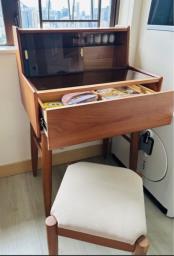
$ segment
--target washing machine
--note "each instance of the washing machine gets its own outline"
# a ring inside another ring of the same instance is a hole
[[[149,130],[143,131],[141,135],[143,135],[148,132],[154,143],[153,142],[152,152],[146,152],[140,147],[138,158],[138,164],[137,169],[142,173],[143,177],[144,187],[149,193],[165,210],[168,217],[174,217],[174,117],[172,123],[173,124],[166,126]],[[112,152],[121,162],[124,166],[128,167],[129,163],[129,143],[124,137],[120,136],[118,137],[114,137],[112,141]]]

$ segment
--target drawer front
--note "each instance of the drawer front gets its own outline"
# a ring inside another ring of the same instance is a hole
[[[127,98],[110,101],[99,102],[59,109],[53,109],[45,111],[45,118],[47,125],[47,132],[49,147],[50,150],[58,147],[67,146],[103,138],[110,137],[136,131],[140,131],[145,129],[169,124],[171,121],[173,110],[174,92],[168,92],[160,93],[162,92],[149,95],[135,96]]]

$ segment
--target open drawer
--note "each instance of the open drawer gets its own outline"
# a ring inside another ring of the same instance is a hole
[[[49,148],[52,149],[59,147],[71,145],[79,143],[140,130],[147,128],[169,124],[171,120],[173,109],[173,92],[160,92],[162,81],[163,78],[129,66],[129,27],[118,26],[113,28],[61,29],[55,29],[51,30],[44,29],[38,30],[14,29],[14,33],[15,43],[17,47],[17,55],[22,101],[34,131],[38,139],[40,139],[40,112],[45,127],[45,131],[48,137]],[[43,104],[47,102],[60,100],[64,94],[72,92],[79,92],[90,90],[101,89],[123,85],[135,85],[142,85],[154,91],[146,94],[140,94],[122,98],[64,107],[62,108],[44,109]]]
[[[145,129],[169,124],[171,121],[173,110],[173,102],[174,96],[173,92],[157,92],[147,89],[148,92],[144,94],[142,93],[116,99],[99,101],[68,106],[64,106],[60,108],[44,109],[42,104],[47,101],[53,101],[56,99],[60,99],[67,91],[59,90],[50,93],[48,92],[38,94],[42,114],[45,124],[45,131],[48,137],[49,149],[54,149],[58,147],[73,145],[75,144],[118,135],[125,134],[131,132],[140,131]],[[71,89],[71,92],[78,90],[77,87],[75,90]],[[79,87],[79,91],[83,90]],[[111,87],[116,87],[117,85]]]

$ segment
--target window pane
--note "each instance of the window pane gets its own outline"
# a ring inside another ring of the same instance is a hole
[[[89,20],[93,20],[96,22],[71,22],[73,23],[65,22],[56,23],[52,22],[43,22],[43,27],[50,28],[64,28],[69,27],[67,28],[76,27],[97,27],[99,23],[97,23],[99,15],[99,4],[100,0],[41,0],[42,8],[42,19],[45,20],[75,20],[83,20],[87,21]],[[27,28],[39,28],[40,26],[39,13],[38,0],[20,0],[20,4],[22,21],[22,27]],[[101,0],[101,18],[100,27],[108,27],[110,24],[111,4],[111,0]]]
[[[97,27],[98,23],[96,22],[44,22],[43,24],[43,28],[49,28],[47,29],[52,28],[88,28]]]
[[[65,0],[61,1],[63,0],[42,0],[42,16],[44,20],[57,20],[61,19],[65,20],[70,19],[70,16],[68,4],[69,1]]]
[[[99,0],[94,0],[92,4],[93,4],[93,19],[98,19],[99,12],[98,9],[99,4]]]
[[[40,26],[39,18],[39,14],[38,1],[34,0],[20,0],[20,8],[21,12],[22,26],[24,28],[39,28]]]
[[[6,37],[4,23],[2,11],[1,0],[0,2],[0,45],[2,45],[6,44]]]
[[[174,25],[174,1],[172,0],[157,0],[159,1],[153,0],[151,4],[150,12],[148,22],[148,24],[157,25],[166,25],[170,26]]]
[[[73,18],[76,19],[88,20],[97,19],[98,17],[98,0],[85,0],[87,1],[81,0],[77,0],[75,1],[71,1],[74,2],[74,7],[72,4],[72,12],[71,12],[72,14],[74,9],[74,14]]]
[[[101,17],[100,26],[103,27],[108,27],[110,26],[110,22],[111,8],[111,0],[102,0],[101,9]]]
[[[99,0],[48,0],[42,0],[42,15],[44,20],[75,20],[73,19],[80,20],[86,20],[97,19],[98,17],[98,4]]]

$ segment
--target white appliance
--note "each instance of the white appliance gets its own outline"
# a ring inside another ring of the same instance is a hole
[[[151,155],[148,155],[141,150],[139,151],[138,164],[138,170],[142,172],[144,182],[144,186],[153,196],[167,211],[167,217],[174,217],[174,117],[172,123],[173,124],[166,126],[149,130],[152,138],[154,139],[154,145],[153,150]],[[127,168],[129,161],[129,143],[124,137],[120,136],[113,138],[112,144],[112,152]]]

